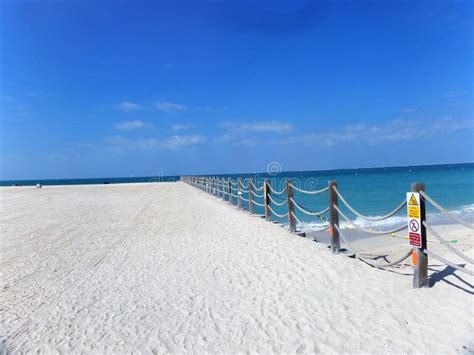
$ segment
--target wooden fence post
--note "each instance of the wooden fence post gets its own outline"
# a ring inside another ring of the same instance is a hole
[[[265,218],[266,220],[270,220],[271,219],[271,215],[270,204],[271,203],[269,195],[270,195],[270,187],[269,179],[264,179],[264,202],[265,206],[264,208],[265,214]]]
[[[237,182],[238,189],[237,193],[238,199],[237,197],[238,208],[241,209],[242,207],[242,184],[241,179],[239,176]]]
[[[231,205],[233,204],[232,187],[232,180],[230,177],[228,180],[229,196],[229,201]]]
[[[294,216],[293,216],[295,208],[292,199],[293,201],[294,194],[290,179],[287,179],[286,190],[287,188],[287,199],[288,213],[289,229],[291,233],[295,233],[296,231],[296,220]]]
[[[414,268],[413,288],[429,287],[428,268],[428,256],[425,251],[427,248],[426,227],[424,225],[426,218],[425,201],[424,197],[420,193],[420,218],[421,222],[419,227],[421,232],[421,248],[414,247],[412,255],[412,261]],[[411,186],[411,191],[416,192],[425,191],[425,187],[424,183],[413,183]]]
[[[248,186],[249,194],[248,192],[249,206],[249,213],[252,214],[254,213],[253,194],[254,192],[254,187],[253,183],[251,179],[249,179],[248,182]]]
[[[328,181],[329,193],[330,218],[330,229],[329,229],[331,240],[331,249],[333,253],[340,253],[340,243],[339,232],[336,226],[339,227],[339,212],[334,208],[338,206],[338,197],[333,187],[337,187],[337,181]]]

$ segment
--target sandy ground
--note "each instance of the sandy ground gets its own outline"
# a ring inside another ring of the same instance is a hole
[[[1,213],[1,305],[0,352],[125,353],[222,353],[251,351],[262,353],[468,353],[474,351],[474,310],[472,278],[430,260],[433,288],[412,290],[411,267],[394,268],[389,271],[372,268],[355,259],[331,254],[324,244],[290,234],[283,228],[237,210],[226,203],[182,183],[155,184],[49,187],[38,189],[28,187],[0,189]],[[462,249],[472,257],[472,233],[458,226],[441,226],[441,230],[458,239]],[[399,244],[375,245],[383,253],[401,254],[408,246],[401,238]],[[441,247],[433,245],[437,251],[447,255]]]

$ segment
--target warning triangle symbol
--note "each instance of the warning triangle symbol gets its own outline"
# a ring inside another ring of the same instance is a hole
[[[412,194],[409,201],[409,205],[414,206],[418,206],[418,203],[416,198],[414,194]]]

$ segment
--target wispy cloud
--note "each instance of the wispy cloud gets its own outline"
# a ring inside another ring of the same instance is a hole
[[[105,149],[118,152],[122,152],[133,149],[156,150],[181,151],[191,151],[196,149],[199,145],[204,144],[207,140],[206,136],[196,135],[173,135],[175,136],[160,138],[151,138],[131,139],[121,136],[113,136],[104,138],[101,145],[94,146],[100,148],[101,146]]]
[[[202,144],[206,142],[206,137],[198,135],[176,135],[163,139],[155,139],[157,138],[142,139],[135,142],[137,147],[143,149],[150,149],[169,150],[173,151],[188,150],[194,150],[197,146]]]
[[[185,106],[180,104],[163,101],[158,101],[153,104],[155,108],[156,108],[162,111],[170,113],[173,112],[177,112],[186,110],[188,108]]]
[[[160,147],[163,149],[172,150],[191,150],[197,148],[195,147],[206,142],[206,137],[198,135],[186,135],[182,136],[176,135],[160,143]]]
[[[287,132],[292,130],[293,126],[291,123],[274,120],[269,120],[265,121],[241,122],[235,122],[227,121],[222,123],[221,126],[229,130],[239,131],[260,132]]]
[[[127,101],[122,101],[118,106],[118,108],[122,110],[127,112],[132,111],[140,110],[142,108],[140,105]]]
[[[264,121],[241,122],[229,121],[221,122],[220,126],[226,130],[223,134],[215,138],[215,143],[225,143],[240,146],[254,147],[264,141],[268,143],[274,139],[275,135],[279,136],[283,133],[291,132],[294,128],[291,123],[274,120],[268,120]]]
[[[357,142],[372,144],[391,143],[405,141],[412,141],[418,139],[454,133],[462,130],[474,128],[474,120],[456,120],[447,118],[432,120],[394,120],[381,124],[375,124],[361,123],[345,126],[339,129],[324,132],[304,134],[303,135],[290,137],[287,141],[289,143],[300,143],[308,145],[319,145],[321,144],[329,146],[342,143]]]
[[[140,120],[133,120],[131,121],[126,121],[118,123],[114,125],[114,128],[120,130],[129,130],[152,127],[151,123],[146,123]]]
[[[190,129],[193,125],[186,123],[182,124],[176,124],[171,127],[172,130],[175,131],[185,130]]]
[[[416,108],[408,107],[406,108],[402,108],[400,111],[403,113],[412,113],[417,111],[417,109]]]

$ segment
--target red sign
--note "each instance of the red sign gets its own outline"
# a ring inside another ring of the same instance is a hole
[[[409,239],[410,245],[420,248],[422,247],[421,237],[422,236],[418,233],[409,232]]]

